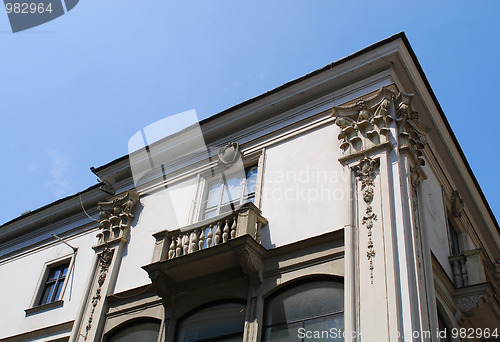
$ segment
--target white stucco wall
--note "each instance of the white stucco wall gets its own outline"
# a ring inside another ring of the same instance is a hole
[[[147,273],[140,267],[151,263],[155,241],[153,234],[165,230],[172,230],[189,225],[189,216],[196,194],[197,186],[197,179],[193,178],[145,196],[141,196],[140,200],[134,212],[136,216],[132,223],[130,231],[129,242],[125,249],[117,279],[115,289],[115,293],[151,283]]]
[[[263,215],[267,218],[269,223],[262,231],[262,244],[267,248],[273,248],[342,228],[350,222],[348,216],[348,201],[350,174],[349,170],[343,168],[337,159],[341,156],[337,137],[338,133],[336,125],[330,125],[311,131],[267,149],[263,180],[261,210]]]
[[[3,308],[0,312],[0,338],[6,337],[70,321],[76,318],[87,283],[94,258],[94,251],[91,247],[95,242],[94,232],[75,238],[65,240],[71,245],[78,248],[73,272],[66,280],[67,284],[63,298],[63,307],[56,307],[27,315],[24,310],[30,308],[34,296],[37,291],[39,282],[46,263],[73,254],[72,249],[60,242],[56,242],[47,247],[36,249],[28,254],[4,261],[0,265],[0,281],[1,285],[0,302]]]
[[[425,232],[425,236],[432,252],[450,278],[453,279],[452,270],[448,260],[450,253],[448,238],[446,216],[446,211],[443,200],[441,185],[430,167],[426,165],[424,170],[428,178],[420,184],[420,197],[422,228]]]

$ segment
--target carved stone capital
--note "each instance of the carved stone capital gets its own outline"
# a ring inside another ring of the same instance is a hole
[[[390,131],[392,121],[395,120],[397,136],[392,138],[397,144],[399,151],[409,153],[411,165],[412,184],[416,185],[427,177],[421,168],[425,163],[422,152],[426,141],[424,127],[420,124],[418,112],[413,109],[412,104],[413,95],[395,91],[388,87],[383,87],[374,95],[366,99],[360,99],[356,103],[344,106],[333,106],[331,117],[335,118],[335,123],[341,128],[338,137],[344,156],[339,160],[343,163],[347,158],[365,154],[371,150],[392,146]]]
[[[125,238],[127,232],[134,217],[133,213],[132,213],[138,197],[135,193],[128,191],[122,196],[118,196],[108,201],[103,201],[98,203],[98,207],[100,220],[100,226],[99,224],[100,232],[96,235],[99,239],[98,245],[105,244],[111,241]]]
[[[392,99],[396,94],[388,88],[382,87],[377,94],[369,98],[359,100],[354,104],[343,106],[333,106],[331,116],[335,119],[335,123],[340,127],[341,131],[338,138],[341,143],[340,147],[346,156],[364,151],[388,141],[389,131],[389,122],[393,120],[389,112]]]
[[[413,94],[408,94],[400,92],[394,100],[396,111],[396,120],[398,131],[398,146],[401,152],[406,151],[410,157],[413,165],[410,168],[412,184],[416,185],[427,178],[421,167],[425,165],[425,161],[422,157],[424,147],[427,142],[425,135],[425,130],[419,120],[419,114],[413,109],[412,104]]]

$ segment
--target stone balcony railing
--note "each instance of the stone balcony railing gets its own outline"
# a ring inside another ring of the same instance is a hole
[[[254,204],[249,202],[238,207],[230,213],[223,214],[197,223],[192,225],[171,231],[162,231],[153,235],[156,239],[153,262],[170,260],[176,258],[215,246],[227,243],[229,240],[246,235],[250,236],[256,241],[260,243],[260,228],[268,222],[261,214],[261,212]]]

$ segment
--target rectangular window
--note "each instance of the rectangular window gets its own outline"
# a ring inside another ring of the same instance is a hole
[[[452,222],[448,219],[448,227],[450,243],[450,254],[454,256],[456,255],[460,255],[461,253],[460,245],[459,240],[459,234],[457,231],[454,227]]]
[[[236,207],[247,202],[254,202],[255,196],[257,176],[257,167],[253,166],[245,169],[245,173],[229,174],[227,175],[223,173],[208,180],[204,198],[202,205],[202,215],[201,219],[207,219],[231,211]]]
[[[60,300],[64,284],[68,271],[69,266],[69,262],[56,266],[50,268],[47,276],[43,284],[42,283],[43,288],[41,293],[40,298],[37,304],[42,305],[54,302]]]

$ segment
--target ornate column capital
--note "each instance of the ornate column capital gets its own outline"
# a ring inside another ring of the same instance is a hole
[[[132,213],[138,198],[137,194],[128,190],[124,195],[115,197],[108,201],[98,202],[98,206],[100,222],[100,231],[97,235],[99,240],[97,246],[106,245],[109,243],[126,239],[126,234],[134,217]]]
[[[400,152],[407,152],[410,158],[412,165],[410,171],[412,184],[416,185],[427,178],[427,177],[421,167],[425,165],[425,161],[422,157],[424,147],[427,142],[425,135],[426,131],[422,124],[420,123],[418,112],[413,109],[412,104],[413,94],[408,94],[400,92],[394,99],[396,111],[396,120],[398,131],[398,145]]]
[[[395,92],[387,87],[383,87],[374,95],[366,99],[360,99],[356,103],[344,106],[333,106],[331,116],[335,119],[335,123],[340,127],[340,133],[337,137],[341,143],[340,147],[343,151],[345,156],[354,155],[358,155],[385,143],[389,142],[389,124],[393,119],[389,112],[392,100],[395,96]]]

